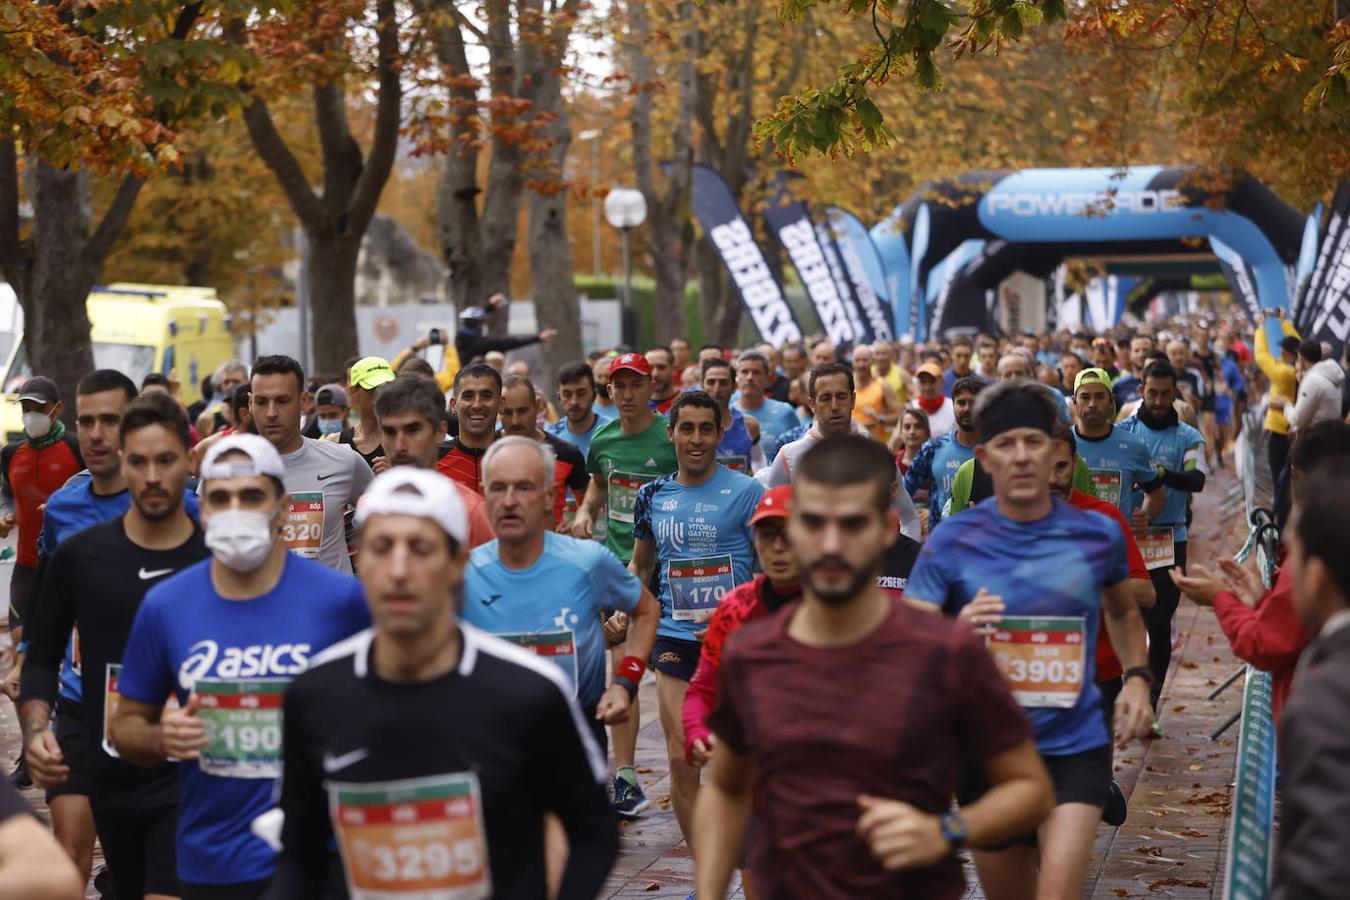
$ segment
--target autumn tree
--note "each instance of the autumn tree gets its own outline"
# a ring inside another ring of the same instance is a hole
[[[239,72],[240,54],[203,25],[203,4],[140,0],[98,3],[53,0],[43,3],[6,3],[0,10],[0,265],[19,299],[25,316],[25,344],[32,369],[51,376],[68,395],[67,412],[73,416],[73,386],[93,365],[85,298],[98,279],[103,262],[125,225],[147,176],[178,161],[174,127],[225,113],[236,96],[228,82]],[[91,170],[117,178],[117,186],[102,212],[95,217],[89,203]],[[33,212],[30,226],[21,221],[20,206],[26,196]]]

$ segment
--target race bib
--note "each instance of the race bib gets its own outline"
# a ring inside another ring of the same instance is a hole
[[[1175,550],[1174,531],[1172,526],[1158,526],[1133,531],[1148,571],[1175,566]]]
[[[723,597],[735,586],[731,555],[723,555],[694,559],[672,560],[668,565],[667,574],[672,606],[672,620],[693,620],[703,613],[714,610]]]
[[[498,634],[502,639],[522,647],[550,661],[559,667],[572,686],[575,695],[577,680],[577,661],[574,632],[570,629],[561,629],[556,631],[532,633]]]
[[[615,471],[610,474],[608,482],[608,516],[610,521],[631,524],[633,523],[636,498],[639,489],[645,484],[655,479],[656,475],[635,474]]]
[[[321,491],[292,493],[289,498],[287,512],[281,527],[281,539],[288,549],[300,556],[313,559],[318,557],[322,541],[324,521],[324,497]]]
[[[748,457],[744,455],[726,455],[717,457],[717,462],[724,467],[743,474],[748,473]]]
[[[1024,707],[1051,708],[1070,708],[1075,705],[1083,683],[1085,630],[1084,619],[1076,617],[1005,617],[987,640],[989,648],[1016,701]]]
[[[194,691],[199,701],[197,716],[203,723],[209,742],[200,752],[199,765],[202,772],[222,777],[243,778],[277,778],[281,775],[282,745],[282,700],[289,679],[279,678],[257,679],[231,679],[203,678],[196,681]]]
[[[491,896],[491,881],[478,775],[468,772],[449,775],[369,784],[329,783],[329,809],[352,900],[477,900]]]
[[[1119,470],[1101,469],[1091,469],[1091,480],[1099,500],[1119,506],[1122,490],[1122,475]]]

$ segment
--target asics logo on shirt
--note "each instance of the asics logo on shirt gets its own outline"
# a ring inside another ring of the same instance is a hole
[[[227,647],[222,651],[214,640],[206,639],[193,644],[179,669],[178,679],[181,688],[190,692],[198,679],[212,675],[223,678],[242,678],[298,675],[307,668],[311,647],[308,643]]]
[[[160,569],[148,571],[142,566],[138,573],[140,580],[150,580],[174,572],[173,568]]]
[[[322,763],[325,772],[330,774],[339,771],[365,759],[369,756],[369,749],[363,748],[336,756],[329,752],[325,752]]]

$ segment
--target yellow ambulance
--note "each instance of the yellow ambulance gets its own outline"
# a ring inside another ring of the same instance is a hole
[[[235,357],[230,317],[214,288],[115,283],[94,288],[87,299],[95,368],[117,368],[139,385],[146,374],[174,372],[181,383],[184,402],[197,398],[201,380],[222,363]],[[10,346],[3,377],[3,394],[0,404],[0,426],[7,441],[23,438],[21,412],[15,391],[33,374],[20,330]]]

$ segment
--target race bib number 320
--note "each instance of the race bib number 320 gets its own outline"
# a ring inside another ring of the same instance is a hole
[[[474,772],[370,784],[328,784],[330,813],[352,900],[478,900],[492,896],[491,880],[479,782]]]
[[[203,723],[209,743],[200,751],[199,766],[204,773],[223,777],[246,778],[277,778],[281,775],[282,701],[289,679],[218,679],[202,678],[196,682],[194,690],[199,702],[197,716]]]
[[[721,600],[735,585],[731,555],[722,555],[703,558],[674,560],[670,561],[667,571],[672,610],[672,620],[693,620],[703,613],[713,611]]]
[[[1078,617],[1005,617],[988,638],[989,648],[1016,701],[1025,707],[1071,708],[1075,705],[1083,684],[1085,631],[1083,618]]]
[[[281,539],[288,549],[300,556],[313,559],[318,557],[322,541],[324,520],[324,497],[321,491],[309,492],[295,492],[290,495],[287,511],[281,529]]]

